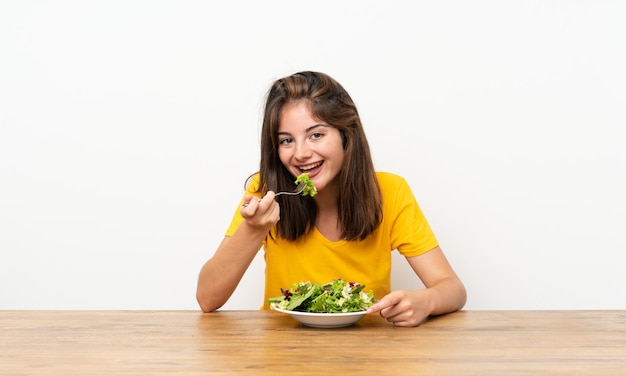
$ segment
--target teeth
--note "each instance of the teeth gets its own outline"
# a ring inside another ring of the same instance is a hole
[[[312,169],[321,165],[321,162],[318,162],[313,164],[305,166],[301,166],[300,169],[304,171]]]

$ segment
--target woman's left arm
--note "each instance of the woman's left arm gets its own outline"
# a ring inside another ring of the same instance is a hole
[[[368,313],[380,312],[380,315],[397,326],[417,326],[429,316],[448,313],[461,309],[466,301],[466,289],[450,265],[439,246],[430,251],[418,256],[406,258],[407,260],[426,288],[419,290],[399,290],[393,291],[375,303],[368,309]]]

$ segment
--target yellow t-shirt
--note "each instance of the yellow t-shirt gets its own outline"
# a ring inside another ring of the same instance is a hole
[[[268,298],[281,295],[281,288],[286,289],[293,283],[308,281],[315,283],[324,284],[338,278],[342,278],[349,282],[356,282],[366,285],[365,291],[372,290],[377,300],[390,292],[391,251],[397,250],[407,257],[417,256],[435,248],[438,244],[437,240],[406,181],[401,176],[378,171],[377,175],[382,195],[383,211],[383,219],[381,225],[363,241],[329,241],[316,229],[295,241],[291,241],[275,236],[273,241],[268,235],[263,244],[266,265],[265,296],[263,309],[269,309]],[[243,219],[237,210],[225,235],[231,237]]]

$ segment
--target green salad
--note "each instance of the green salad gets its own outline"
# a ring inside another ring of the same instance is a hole
[[[308,173],[303,173],[298,176],[294,183],[297,185],[301,183],[305,183],[305,188],[301,193],[302,196],[306,196],[308,195],[312,197],[316,195],[317,194],[317,190],[312,181],[310,178]]]
[[[365,285],[353,282],[347,282],[343,279],[337,279],[323,285],[307,282],[293,283],[288,290],[281,289],[282,295],[268,300],[272,308],[276,308],[284,310],[320,313],[340,313],[364,311],[374,303],[374,298],[373,291],[363,292]]]

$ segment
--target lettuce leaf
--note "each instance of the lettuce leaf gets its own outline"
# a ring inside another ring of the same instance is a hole
[[[365,285],[353,282],[347,282],[343,279],[337,279],[323,285],[307,282],[293,283],[288,290],[282,290],[283,295],[268,299],[271,307],[285,310],[289,310],[322,313],[335,313],[356,312],[365,310],[375,302],[374,298],[373,291],[364,292]]]
[[[308,195],[312,197],[316,195],[317,194],[317,190],[315,186],[310,178],[308,173],[304,173],[299,175],[296,179],[294,183],[298,185],[302,182],[306,184],[305,188],[301,193],[302,196],[306,196]]]

